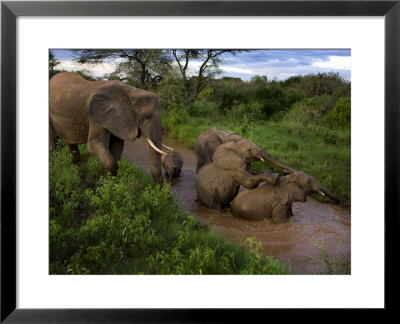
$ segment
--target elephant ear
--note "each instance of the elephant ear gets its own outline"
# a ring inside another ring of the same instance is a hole
[[[215,153],[216,148],[222,144],[223,144],[223,142],[220,136],[217,132],[213,132],[208,138],[205,144],[206,147],[212,155]]]
[[[281,187],[275,187],[274,194],[274,199],[283,205],[290,205],[294,202],[305,202],[306,200],[306,195],[305,193],[300,187],[295,184],[288,184],[287,186]]]
[[[242,159],[241,157],[232,146],[232,143],[223,144],[218,146],[213,156],[213,162],[216,167],[223,170],[231,170],[229,171],[237,170],[241,170],[246,167],[246,163]]]
[[[118,83],[108,83],[98,87],[89,100],[88,107],[88,113],[91,119],[96,123],[102,126],[118,137],[124,140],[133,140],[138,136],[139,132],[136,119],[132,107],[132,103],[129,96],[129,92],[126,85]]]

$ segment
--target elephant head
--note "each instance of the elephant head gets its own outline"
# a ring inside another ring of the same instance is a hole
[[[219,168],[225,170],[238,170],[246,168],[249,163],[257,161],[268,161],[276,166],[295,172],[294,169],[282,163],[275,159],[268,153],[264,150],[253,143],[245,139],[243,139],[233,142],[227,143],[218,147],[213,156],[213,160],[215,165]]]
[[[340,203],[340,199],[330,192],[326,186],[319,182],[311,176],[306,173],[301,171],[298,171],[281,178],[281,180],[286,181],[289,186],[291,186],[291,190],[283,190],[292,196],[291,201],[305,201],[306,197],[315,193],[319,193],[329,198],[336,203]]]
[[[95,123],[100,125],[122,140],[134,140],[142,136],[146,138],[153,150],[150,150],[150,167],[152,176],[156,183],[161,183],[161,158],[160,154],[166,154],[161,151],[162,143],[162,130],[160,113],[158,107],[158,101],[157,96],[149,92],[132,87],[120,82],[109,82],[97,88],[89,99],[88,108],[88,112],[89,116]]]

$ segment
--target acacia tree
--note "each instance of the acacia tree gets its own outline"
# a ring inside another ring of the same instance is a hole
[[[111,78],[136,82],[139,87],[147,89],[155,86],[155,84],[161,80],[166,70],[170,67],[171,59],[166,51],[157,49],[153,50],[135,49],[102,49],[100,50],[97,49],[93,50],[76,50],[77,57],[76,61],[82,64],[86,63],[91,64],[100,64],[108,60],[114,61],[116,64],[116,69],[107,77]]]
[[[200,93],[207,85],[216,76],[221,72],[219,66],[222,61],[222,54],[226,53],[235,54],[240,51],[236,50],[202,49],[203,50],[195,49],[185,49],[179,50],[173,49],[171,53],[175,60],[182,78],[183,89],[185,89],[186,101],[190,105],[194,103]],[[198,67],[195,73],[192,73],[189,69],[190,62],[196,62]]]

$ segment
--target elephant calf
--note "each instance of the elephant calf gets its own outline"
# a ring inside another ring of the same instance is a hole
[[[183,159],[179,152],[176,152],[174,149],[173,151],[162,156],[161,160],[162,162],[162,166],[165,172],[165,175],[169,180],[171,182],[173,177],[177,177],[180,175],[182,166],[183,164]]]
[[[274,186],[267,183],[255,189],[243,191],[236,196],[231,205],[231,211],[232,215],[252,220],[256,220],[271,219],[272,223],[285,223],[292,215],[292,202],[305,202],[306,196],[318,192],[328,197],[335,202],[339,204],[340,200],[323,185],[307,174],[299,171],[288,175],[280,177],[279,183]]]
[[[197,201],[201,200],[207,207],[215,209],[220,209],[229,204],[237,194],[240,185],[250,189],[255,187],[261,182],[269,182],[273,184],[279,179],[279,175],[269,170],[257,174],[249,169],[249,163],[256,161],[263,160],[274,161],[274,164],[294,172],[295,170],[285,165],[274,159],[265,151],[253,143],[245,139],[223,144],[217,147],[213,156],[213,162],[205,165],[200,168],[196,176],[195,186],[197,194]]]

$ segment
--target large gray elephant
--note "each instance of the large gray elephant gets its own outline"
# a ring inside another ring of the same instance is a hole
[[[213,162],[205,165],[200,168],[196,176],[195,184],[197,195],[197,200],[201,200],[207,207],[214,209],[220,209],[228,205],[234,198],[237,195],[240,185],[250,189],[255,187],[261,182],[267,181],[273,184],[279,179],[279,174],[266,170],[260,173],[251,172],[249,168],[249,163],[260,160],[264,161],[272,159],[281,167],[295,172],[294,169],[279,162],[271,157],[267,152],[251,142],[245,139],[238,140],[240,141],[226,143],[217,147],[213,156]]]
[[[312,177],[304,172],[299,171],[288,175],[280,177],[279,181],[275,186],[267,183],[257,188],[240,192],[235,198],[231,204],[231,211],[232,215],[252,220],[257,220],[270,219],[272,223],[281,223],[286,222],[292,215],[292,202],[306,202],[306,196],[318,192],[328,197],[336,203],[340,203],[339,198],[329,191],[326,186],[320,183]]]
[[[237,141],[243,139],[243,138],[230,131],[219,130],[214,126],[213,128],[206,131],[199,136],[196,141],[194,147],[194,152],[197,160],[196,169],[196,173],[204,165],[212,162],[212,158],[215,151],[218,146],[225,143]]]
[[[116,175],[118,168],[118,161],[122,154],[125,140],[134,140],[142,136],[146,138],[150,146],[150,168],[153,179],[157,183],[162,183],[161,164],[161,154],[166,154],[161,150],[162,144],[162,128],[157,96],[149,92],[129,86],[119,81],[87,81],[75,73],[65,72],[54,76],[50,81],[50,153],[56,149],[56,136],[68,143],[75,164],[80,162],[80,154],[77,144],[86,143],[90,152],[100,159],[110,173]]]

